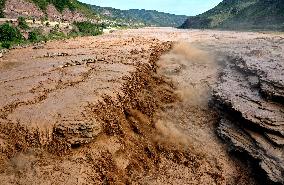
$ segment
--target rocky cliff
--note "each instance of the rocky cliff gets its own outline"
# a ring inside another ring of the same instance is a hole
[[[221,117],[219,124],[218,133],[222,138],[230,144],[230,149],[247,153],[255,159],[266,174],[274,182],[284,184],[284,91],[284,68],[282,51],[278,49],[283,45],[283,38],[279,37],[269,41],[262,38],[257,38],[254,43],[250,43],[240,51],[232,53],[226,60],[225,66],[218,83],[214,89],[212,105],[219,110]],[[263,50],[260,45],[264,40],[268,47],[274,48],[274,51]]]
[[[52,4],[48,4],[44,9],[36,4],[26,0],[5,0],[5,5],[3,8],[3,13],[4,17],[12,19],[15,19],[19,17],[19,16],[36,19],[38,20],[43,19],[47,19],[53,21],[60,21],[58,22],[66,21],[70,22],[79,21],[83,21],[87,20],[87,17],[81,12],[75,9],[70,10],[68,7],[64,8],[61,12],[56,6]]]

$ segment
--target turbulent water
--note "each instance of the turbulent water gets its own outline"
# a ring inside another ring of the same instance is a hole
[[[261,37],[265,40],[259,43],[265,48],[265,43],[277,36],[272,34],[192,30],[188,31],[169,28],[147,28],[143,29],[118,31],[107,35],[51,42],[45,45],[12,50],[0,59],[0,108],[0,143],[1,153],[0,180],[6,184],[174,184],[261,184],[257,180],[257,170],[246,160],[227,152],[227,145],[217,136],[216,129],[220,115],[209,104],[212,99],[212,90],[216,85],[227,61],[227,55],[240,51],[254,40]]]

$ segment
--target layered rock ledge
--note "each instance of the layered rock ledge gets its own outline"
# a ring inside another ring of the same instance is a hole
[[[221,117],[218,129],[218,134],[224,139],[230,143],[231,149],[247,153],[258,161],[260,166],[266,173],[270,180],[277,183],[284,184],[284,106],[283,102],[284,92],[284,64],[281,56],[276,56],[272,59],[267,56],[264,50],[252,50],[246,55],[234,54],[226,58],[224,68],[219,80],[213,92],[213,104],[220,112]]]

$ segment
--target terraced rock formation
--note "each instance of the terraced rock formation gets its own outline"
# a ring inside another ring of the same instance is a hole
[[[217,106],[221,114],[221,119],[218,131],[219,135],[231,144],[232,149],[235,150],[246,152],[257,161],[259,161],[260,166],[272,181],[284,184],[284,107],[283,102],[284,92],[284,68],[283,57],[281,54],[277,55],[275,51],[252,49],[245,55],[242,53],[235,53],[226,59],[227,62],[216,87],[214,90],[213,99],[214,106]],[[283,39],[280,39],[280,46],[283,45]]]

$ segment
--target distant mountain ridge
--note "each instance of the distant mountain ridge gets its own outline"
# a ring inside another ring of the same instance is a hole
[[[212,9],[202,14],[196,16],[190,17],[182,24],[181,28],[213,28],[236,29],[257,29],[280,30],[284,30],[284,0],[223,0],[221,3]]]
[[[93,5],[92,7],[95,11],[104,16],[109,18],[122,19],[132,22],[141,22],[148,26],[153,26],[172,27],[176,27],[181,25],[187,18],[187,16],[183,15],[178,15],[167,13],[159,12],[155,10],[133,9],[127,10],[123,10],[107,7],[102,7]]]

